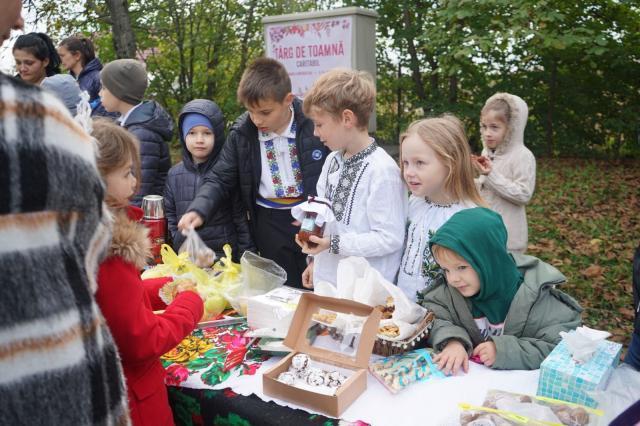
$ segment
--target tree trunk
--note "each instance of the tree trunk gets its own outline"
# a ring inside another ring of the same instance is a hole
[[[457,103],[458,97],[457,99],[458,89],[458,79],[457,75],[453,75],[449,77],[449,101],[450,105],[453,105]]]
[[[136,54],[136,45],[135,36],[133,31],[129,14],[127,0],[105,0],[111,16],[114,46],[117,58],[135,58]]]
[[[426,92],[425,92],[420,69],[420,62],[417,51],[411,31],[412,26],[411,13],[408,8],[406,0],[403,4],[403,12],[404,30],[410,59],[409,64],[416,91],[416,94],[422,103],[426,105],[427,97]]]
[[[553,157],[555,148],[554,133],[554,110],[557,93],[557,62],[555,58],[553,58],[551,64],[551,71],[548,89],[548,102],[546,118],[546,149],[548,157]]]
[[[246,16],[245,26],[245,30],[242,38],[241,51],[240,63],[239,68],[239,75],[241,75],[245,70],[248,58],[249,38],[252,32],[253,27],[254,15],[254,11],[257,4],[257,0],[250,0],[248,7],[248,12]]]

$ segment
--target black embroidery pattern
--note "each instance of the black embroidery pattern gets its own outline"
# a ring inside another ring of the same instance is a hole
[[[339,254],[339,250],[340,236],[338,235],[331,235],[330,242],[329,252],[333,254]]]
[[[337,221],[343,221],[344,215],[347,209],[347,205],[350,194],[352,194],[355,185],[356,189],[359,181],[358,175],[364,163],[363,160],[377,149],[377,145],[374,141],[371,145],[357,154],[351,157],[345,161],[339,177],[337,186],[332,201],[334,215]]]
[[[359,175],[353,188],[353,191],[349,204],[348,212],[345,224],[348,225],[350,224],[351,213],[352,211],[355,198],[355,193],[356,195],[357,188],[367,168],[369,167],[370,163],[366,163],[362,169]]]

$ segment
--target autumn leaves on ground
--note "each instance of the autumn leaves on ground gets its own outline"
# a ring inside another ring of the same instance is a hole
[[[609,331],[615,336],[611,339],[628,344],[633,327],[632,260],[634,251],[640,242],[640,161],[623,162],[556,159],[539,159],[538,164],[536,192],[527,209],[529,224],[529,254],[534,255],[554,265],[568,277],[568,283],[562,288],[577,299],[585,309],[583,320],[585,325]]]

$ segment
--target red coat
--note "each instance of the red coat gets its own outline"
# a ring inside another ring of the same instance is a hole
[[[146,228],[137,222],[143,213],[138,208],[130,207],[127,215],[122,211],[116,212],[112,244],[108,256],[99,268],[96,298],[114,338],[120,354],[127,383],[131,417],[134,426],[150,425],[157,426],[174,424],[164,380],[165,372],[158,358],[173,348],[195,328],[203,313],[203,303],[200,297],[192,292],[181,292],[169,306],[164,305],[158,295],[158,289],[170,279],[141,280],[139,272],[145,261],[149,246]],[[165,309],[165,313],[157,315],[152,312],[158,309]]]

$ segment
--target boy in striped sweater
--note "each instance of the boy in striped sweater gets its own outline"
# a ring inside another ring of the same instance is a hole
[[[110,234],[102,207],[104,189],[95,165],[93,140],[75,123],[66,109],[53,95],[0,73],[0,269],[3,278],[0,287],[0,411],[3,424],[128,425],[129,417],[120,363],[112,338],[94,300],[96,267],[108,244]],[[20,0],[3,1],[6,11],[0,19],[0,43],[7,38],[11,29],[22,25]]]

